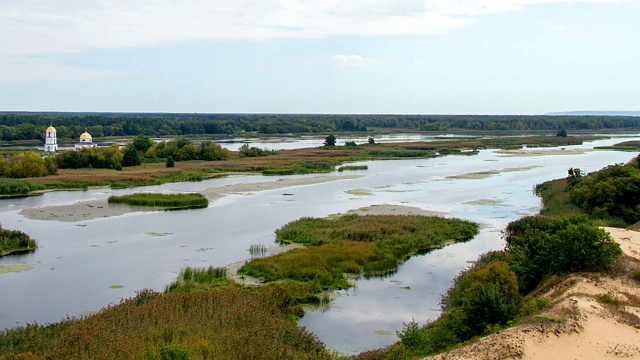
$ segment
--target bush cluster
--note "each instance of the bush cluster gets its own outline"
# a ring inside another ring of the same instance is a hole
[[[0,228],[0,256],[7,255],[13,252],[34,250],[37,246],[36,240],[31,239],[26,233],[16,230],[11,230]]]
[[[145,152],[144,156],[148,158],[166,158],[171,157],[176,161],[199,160],[211,161],[220,160],[227,160],[230,156],[230,152],[214,142],[208,141],[204,141],[197,145],[188,139],[184,138],[179,138],[171,141],[163,141],[156,143]]]
[[[610,235],[598,227],[585,215],[578,215],[562,218],[553,218],[542,216],[530,216],[510,223],[506,230],[507,245],[504,251],[486,253],[470,268],[458,275],[441,301],[443,313],[438,319],[421,327],[409,322],[398,335],[401,341],[386,350],[386,358],[405,359],[437,353],[477,336],[492,332],[512,322],[520,316],[527,316],[546,306],[547,302],[527,295],[547,276],[564,274],[572,272],[608,269],[621,254],[620,246],[611,239]]]
[[[17,178],[40,177],[57,173],[57,164],[52,158],[44,158],[31,150],[13,155],[9,157],[0,156],[0,177],[7,178]]]
[[[5,178],[0,178],[0,195],[25,195],[32,191],[38,189],[35,186],[25,181],[15,179]]]
[[[640,174],[640,156],[625,164],[615,164],[584,176],[579,169],[571,169],[567,178],[568,190],[571,201],[593,217],[611,221],[618,218],[628,224],[632,224],[640,221]]]

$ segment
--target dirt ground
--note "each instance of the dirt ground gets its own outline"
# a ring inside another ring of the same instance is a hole
[[[572,275],[552,287],[545,295],[553,304],[541,314],[522,324],[485,337],[469,345],[426,359],[469,359],[473,360],[524,359],[640,359],[640,281],[633,279],[634,273],[640,269],[640,232],[614,228],[605,228],[620,245],[624,252],[623,256],[612,269],[604,273],[584,273]]]

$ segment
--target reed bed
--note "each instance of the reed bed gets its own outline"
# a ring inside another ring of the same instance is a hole
[[[349,171],[368,170],[368,166],[366,165],[357,165],[359,166],[353,165],[348,165],[346,166],[342,166],[337,169],[338,172]]]
[[[364,275],[391,272],[411,254],[443,246],[448,242],[470,240],[477,232],[478,224],[456,219],[448,219],[437,217],[390,215],[346,215],[338,218],[303,218],[288,224],[276,231],[277,240],[284,242],[292,242],[306,244],[306,248],[296,249],[270,257],[251,260],[240,269],[240,273],[260,278],[265,281],[288,280],[316,283],[316,288],[326,290],[347,288],[351,286],[344,274]]]
[[[176,281],[168,285],[165,289],[165,293],[184,293],[206,291],[233,286],[234,283],[229,280],[227,276],[227,269],[222,267],[215,267],[210,266],[208,269],[200,268],[194,268],[188,267],[182,270],[181,271]]]
[[[248,250],[252,258],[263,257],[265,256],[267,252],[267,248],[262,244],[258,244],[256,245],[251,245]]]
[[[35,355],[53,359],[237,359],[330,359],[330,354],[313,335],[298,327],[291,320],[294,307],[292,299],[286,288],[279,286],[268,286],[250,289],[233,287],[215,291],[184,294],[165,295],[149,290],[140,291],[136,297],[122,301],[119,305],[111,306],[92,316],[82,319],[68,319],[53,325],[29,325],[0,333],[0,354],[31,352]]]
[[[39,188],[25,181],[15,179],[5,178],[0,178],[0,195],[7,195],[11,196],[20,195],[26,195],[33,191]]]
[[[0,228],[0,256],[2,256],[17,252],[22,252],[35,250],[37,247],[37,242],[29,237],[28,235],[23,232],[16,230],[11,230]]]
[[[112,196],[108,198],[108,203],[113,204],[117,204],[122,203],[134,206],[149,206],[169,208],[203,208],[208,206],[208,200],[202,195],[197,193],[181,194],[168,194],[146,193],[138,193],[134,194],[121,196]]]

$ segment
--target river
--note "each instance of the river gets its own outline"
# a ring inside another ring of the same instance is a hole
[[[65,317],[86,315],[134,295],[137,290],[148,288],[162,291],[184,267],[224,266],[251,258],[248,250],[251,245],[274,246],[274,230],[303,216],[320,217],[374,205],[411,206],[477,222],[482,225],[479,235],[469,242],[452,245],[408,260],[393,275],[357,280],[353,289],[337,292],[338,297],[327,307],[308,311],[299,323],[313,333],[331,349],[346,354],[382,347],[397,341],[396,331],[411,320],[423,323],[438,317],[440,296],[450,286],[452,278],[484,252],[503,248],[502,230],[508,222],[539,211],[540,201],[531,191],[536,183],[566,176],[569,166],[594,171],[610,164],[630,161],[637,153],[592,149],[596,147],[638,138],[628,135],[561,148],[509,151],[483,150],[472,156],[449,156],[427,159],[360,162],[354,165],[368,165],[368,170],[340,173],[276,177],[253,175],[230,176],[198,182],[176,183],[132,189],[94,189],[86,191],[57,191],[34,197],[0,200],[0,220],[2,227],[24,231],[40,243],[38,250],[32,253],[0,258],[0,266],[23,265],[30,267],[29,271],[0,273],[0,329],[31,323],[57,322]],[[134,192],[175,192],[198,191],[238,184],[271,183],[284,179],[311,179],[304,184],[289,183],[285,186],[239,191],[218,198],[205,209],[166,212],[162,211],[133,212],[118,216],[74,221],[34,220],[20,214],[23,209],[46,211],[46,207],[74,204]]]

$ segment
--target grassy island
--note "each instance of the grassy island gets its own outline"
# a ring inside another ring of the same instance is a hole
[[[35,250],[37,248],[37,244],[35,240],[31,239],[28,235],[20,231],[16,230],[11,230],[0,228],[0,256],[8,255],[9,254],[19,252],[23,252]]]
[[[356,276],[385,273],[395,271],[400,263],[412,254],[441,247],[447,243],[470,240],[477,232],[478,225],[467,221],[437,217],[394,215],[345,215],[334,218],[303,218],[288,224],[276,231],[277,241],[300,243],[307,246],[269,257],[254,259],[243,266],[238,272],[267,281],[285,280],[311,283],[317,291],[346,288],[351,286],[344,274]]]
[[[146,206],[161,207],[169,209],[183,209],[204,208],[208,206],[208,200],[202,195],[197,193],[181,194],[168,194],[146,193],[139,193],[135,194],[118,196],[112,196],[108,198],[108,203],[113,204],[126,204],[134,206]]]

